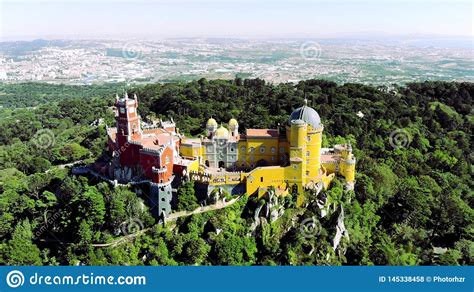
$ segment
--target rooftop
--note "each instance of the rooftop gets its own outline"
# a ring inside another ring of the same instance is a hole
[[[278,138],[279,136],[279,131],[276,129],[247,129],[246,132],[246,136],[249,137],[257,137],[274,138]]]

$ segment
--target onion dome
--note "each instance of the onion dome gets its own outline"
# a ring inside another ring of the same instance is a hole
[[[232,118],[233,119],[230,119],[228,123],[229,127],[233,127],[238,126],[238,123],[236,119]]]
[[[216,126],[218,125],[216,120],[212,118],[210,118],[207,122],[206,126]]]
[[[228,138],[229,136],[229,132],[225,127],[221,126],[215,131],[214,137],[217,138]]]
[[[312,108],[308,106],[307,105],[307,100],[305,100],[305,105],[294,110],[290,116],[289,121],[290,125],[293,120],[301,120],[308,124],[309,125],[314,129],[320,128],[321,126],[321,122],[319,114]]]

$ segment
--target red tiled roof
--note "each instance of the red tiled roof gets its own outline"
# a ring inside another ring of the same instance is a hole
[[[249,137],[263,137],[274,138],[278,138],[279,134],[278,130],[276,129],[247,129],[246,132],[246,136]]]
[[[335,154],[321,154],[321,162],[324,163],[330,162],[332,161],[336,162],[341,160],[342,159],[341,155]]]
[[[157,134],[168,133],[168,131],[164,129],[160,128],[155,128],[151,129],[145,129],[144,128],[143,133],[148,134]]]
[[[169,134],[165,133],[167,134],[160,134],[154,135],[147,137],[142,138],[142,139],[138,141],[146,148],[158,148],[170,142],[171,141],[173,141],[173,137]]]

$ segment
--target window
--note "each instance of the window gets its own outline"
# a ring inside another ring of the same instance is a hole
[[[246,147],[245,146],[241,146],[241,152],[245,153],[246,149]]]
[[[261,182],[263,182],[263,177],[261,177]]]
[[[252,154],[250,157],[250,161],[254,161],[254,156]]]
[[[285,153],[285,148],[284,147],[280,147],[280,153]]]
[[[308,142],[311,141],[311,136],[307,136],[307,140]]]
[[[265,149],[266,151],[265,146],[261,146],[260,149],[260,153],[265,153]]]
[[[273,161],[275,161],[275,156],[272,156],[271,159]]]
[[[213,150],[213,146],[212,145],[208,145],[207,147],[207,151],[210,152],[214,151]]]
[[[166,156],[165,160],[165,164],[169,164],[170,162],[170,157],[168,156]]]
[[[119,108],[120,113],[124,114],[125,112],[125,108],[121,107],[120,106],[120,110]]]
[[[307,157],[311,156],[310,155],[310,151],[307,151],[306,154]]]
[[[232,146],[230,149],[230,152],[234,152],[234,148]]]
[[[293,164],[293,168],[296,169],[298,169],[298,165],[297,164]]]
[[[275,147],[271,147],[271,153],[275,154],[274,153],[276,152],[276,148]]]
[[[249,149],[252,154],[255,150],[255,148],[254,147],[250,147],[250,149]]]
[[[135,113],[135,109],[136,108],[133,107],[129,108],[129,113]]]

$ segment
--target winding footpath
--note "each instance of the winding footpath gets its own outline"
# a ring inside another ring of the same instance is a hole
[[[219,201],[215,204],[198,208],[192,211],[182,211],[170,214],[166,219],[168,221],[175,221],[179,218],[212,211],[222,209],[232,205],[242,198],[242,196],[233,199],[227,202],[223,201]],[[107,247],[114,247],[123,243],[128,242],[134,239],[138,236],[143,234],[152,229],[150,227],[138,231],[134,233],[123,236],[112,241],[107,243],[93,243],[92,246],[94,247],[98,247],[102,248]]]

